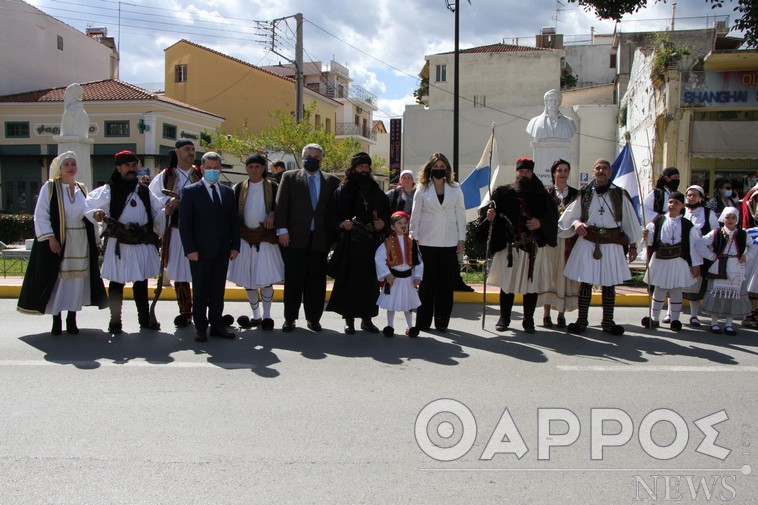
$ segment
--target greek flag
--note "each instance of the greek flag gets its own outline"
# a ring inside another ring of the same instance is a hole
[[[617,157],[611,166],[612,171],[611,178],[611,182],[627,191],[630,197],[636,213],[641,222],[640,198],[635,169],[630,146],[626,144]]]
[[[477,165],[461,184],[461,188],[464,198],[464,203],[466,210],[466,218],[468,222],[475,220],[478,216],[478,208],[489,203],[489,193],[486,191],[491,179],[493,186],[497,178],[499,167],[499,160],[494,132],[493,131],[484,149],[481,159]],[[495,166],[494,171],[491,176],[491,166],[490,159]]]

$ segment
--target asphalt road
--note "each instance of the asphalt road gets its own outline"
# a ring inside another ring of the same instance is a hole
[[[377,504],[506,503],[529,504],[717,503],[756,504],[758,486],[758,331],[741,329],[735,338],[697,330],[647,332],[639,326],[643,308],[617,308],[617,322],[630,323],[623,338],[610,337],[596,327],[579,337],[556,331],[494,333],[495,311],[488,314],[486,331],[481,330],[477,304],[456,305],[448,334],[425,333],[418,339],[365,334],[343,335],[339,318],[326,313],[321,334],[301,328],[290,334],[281,333],[281,304],[275,304],[276,331],[244,330],[235,341],[212,339],[206,344],[195,343],[192,327],[173,333],[174,303],[160,302],[158,314],[168,332],[138,332],[133,302],[125,302],[125,334],[114,338],[106,334],[108,312],[86,309],[80,317],[81,335],[49,336],[50,319],[16,314],[14,300],[0,300],[0,412],[0,504],[223,504],[294,503]],[[245,303],[232,302],[226,311],[236,316],[247,312]],[[591,324],[599,325],[600,309],[591,309]]]

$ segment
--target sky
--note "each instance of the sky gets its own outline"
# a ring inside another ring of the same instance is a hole
[[[120,80],[152,90],[163,89],[164,49],[183,38],[255,65],[274,65],[294,58],[295,24],[293,17],[276,23],[276,49],[283,57],[271,51],[271,21],[300,13],[304,16],[304,60],[328,63],[332,60],[348,68],[354,83],[377,95],[379,109],[374,115],[375,120],[401,117],[406,104],[416,103],[412,93],[419,85],[418,73],[423,68],[425,55],[454,50],[454,13],[446,7],[455,0],[218,0],[130,0],[26,0],[41,10],[82,31],[89,27],[107,27],[108,35],[115,38],[120,51]],[[543,27],[554,26],[569,43],[588,39],[592,28],[603,35],[613,33],[615,22],[599,20],[594,14],[564,0],[460,0],[460,48],[467,48],[503,42],[534,46],[534,37]],[[713,24],[714,16],[730,16],[729,23],[734,24],[733,4],[714,10],[706,0],[655,3],[651,0],[649,6],[635,14],[625,16],[619,25],[624,32],[664,29],[670,24],[674,7],[676,11],[675,28],[704,28]]]

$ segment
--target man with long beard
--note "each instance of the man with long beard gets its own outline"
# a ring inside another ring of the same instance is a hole
[[[544,247],[555,247],[557,243],[557,231],[558,213],[557,206],[538,177],[534,177],[534,161],[527,158],[519,158],[516,163],[517,177],[514,184],[498,187],[492,194],[493,207],[482,209],[477,234],[479,241],[486,241],[489,226],[494,226],[491,245],[495,252],[492,262],[491,281],[500,287],[500,317],[495,326],[496,331],[505,331],[510,324],[515,294],[523,294],[523,328],[526,333],[535,333],[534,314],[539,292],[545,291],[550,287],[553,274],[548,255],[544,251]]]
[[[371,158],[367,153],[361,152],[353,156],[344,181],[334,194],[334,204],[333,225],[341,236],[330,266],[330,275],[334,276],[335,281],[327,310],[341,314],[345,321],[345,334],[355,334],[354,318],[361,318],[361,330],[377,334],[379,330],[370,320],[378,314],[377,298],[379,294],[377,277],[373,259],[377,248],[384,238],[384,234],[389,225],[389,200],[371,175]]]

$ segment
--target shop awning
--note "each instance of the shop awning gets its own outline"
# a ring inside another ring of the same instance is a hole
[[[743,159],[758,159],[758,122],[752,121],[694,121],[692,125],[692,132],[690,144],[692,156],[706,158]]]

